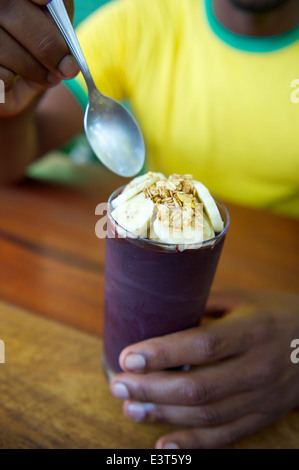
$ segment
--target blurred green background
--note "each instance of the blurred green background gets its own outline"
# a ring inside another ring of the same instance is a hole
[[[74,0],[75,9],[74,24],[76,26],[84,19],[96,9],[107,3],[108,3],[113,0]]]

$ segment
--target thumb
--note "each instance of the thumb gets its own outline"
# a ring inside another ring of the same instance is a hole
[[[72,20],[74,13],[74,1],[72,0],[64,0],[64,4],[69,15]],[[35,4],[40,6],[44,6],[51,2],[51,0],[31,0],[31,2]]]

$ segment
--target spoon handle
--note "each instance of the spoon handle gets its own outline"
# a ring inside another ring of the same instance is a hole
[[[65,40],[73,56],[77,62],[79,66],[87,85],[89,93],[96,88],[88,66],[75,32],[64,5],[63,0],[51,0],[46,6],[56,24]]]

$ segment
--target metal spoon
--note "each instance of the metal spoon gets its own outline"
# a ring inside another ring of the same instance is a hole
[[[136,121],[126,108],[113,99],[102,94],[96,87],[72,25],[64,5],[63,0],[51,0],[46,6],[64,38],[72,54],[80,67],[88,89],[89,102],[86,108],[84,116],[84,127],[87,138],[95,154],[102,162],[106,166],[112,171],[124,177],[130,177],[136,175],[141,169],[144,163],[145,155],[145,150],[143,138]]]

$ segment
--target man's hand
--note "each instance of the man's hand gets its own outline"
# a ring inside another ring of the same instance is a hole
[[[57,27],[49,16],[44,6],[48,0],[0,0],[0,79],[4,82],[5,90],[5,104],[0,105],[0,117],[12,116],[19,113],[47,87],[57,85],[61,80],[72,78],[78,73],[79,69]],[[73,13],[73,0],[66,0],[66,5],[71,18]]]
[[[137,422],[149,422],[162,421],[186,428],[159,438],[155,448],[217,448],[229,445],[275,421],[298,406],[299,367],[290,361],[291,341],[299,336],[298,296],[294,294],[264,293],[233,294],[213,297],[209,305],[208,314],[200,327],[161,337],[144,341],[126,348],[120,355],[120,365],[126,372],[116,376],[110,384],[112,393],[118,398],[124,400],[123,410],[126,417]],[[165,370],[190,365],[189,370]]]

